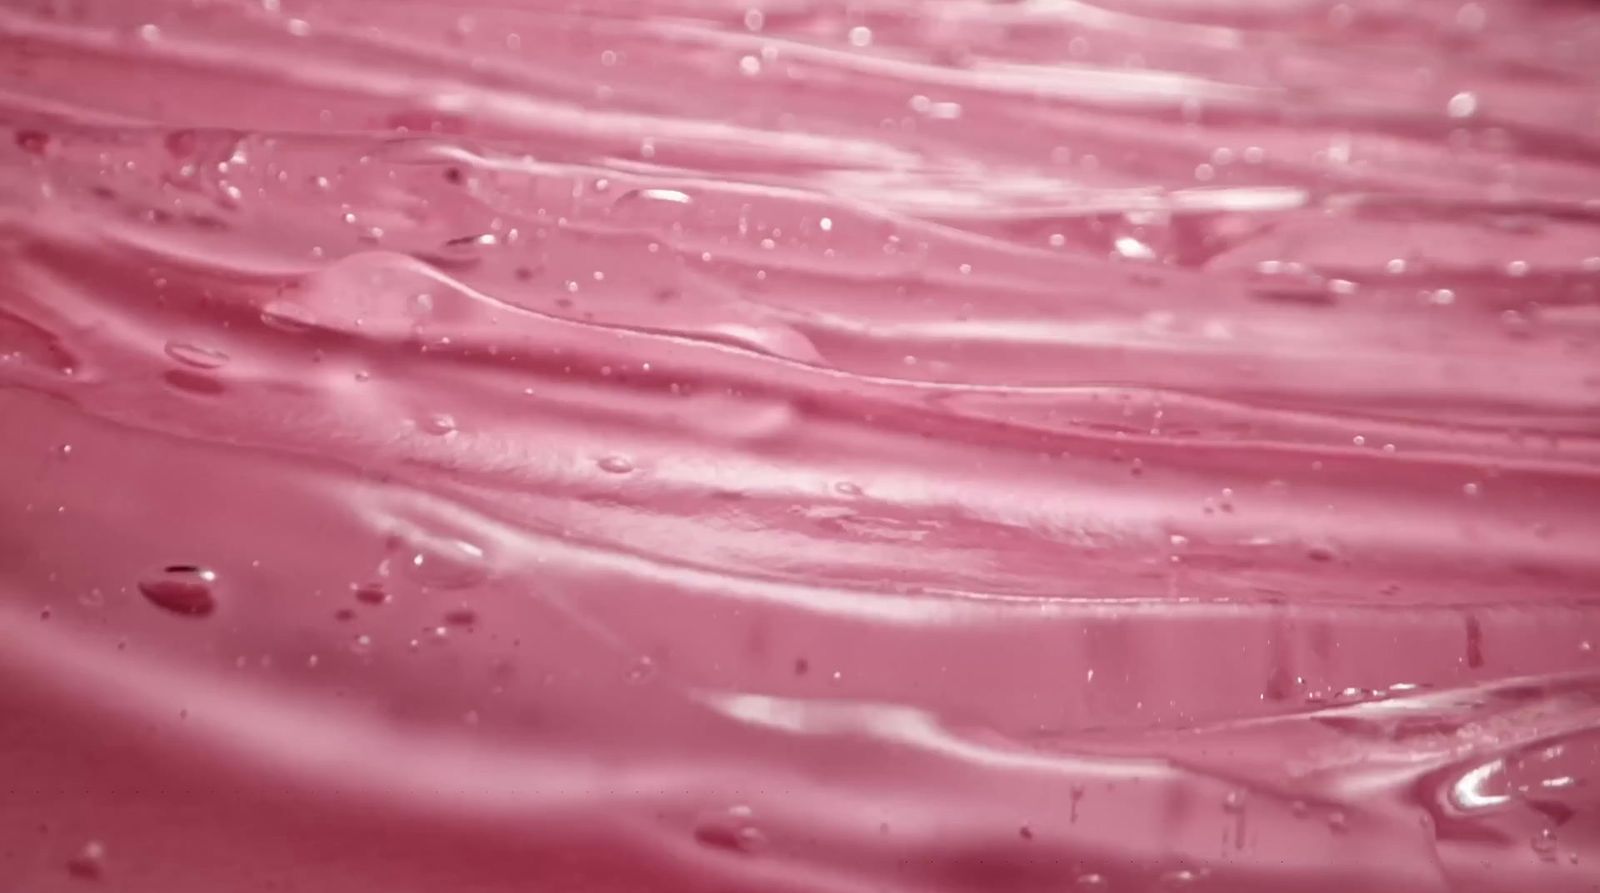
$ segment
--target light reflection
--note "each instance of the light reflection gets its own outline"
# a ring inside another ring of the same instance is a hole
[[[1511,798],[1507,795],[1490,793],[1485,790],[1486,785],[1490,778],[1504,770],[1503,760],[1497,759],[1477,767],[1465,773],[1452,788],[1452,796],[1457,806],[1463,810],[1475,810],[1495,807],[1505,804]]]

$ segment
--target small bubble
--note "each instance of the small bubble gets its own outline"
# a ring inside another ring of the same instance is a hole
[[[747,76],[754,76],[760,73],[761,69],[761,62],[757,57],[750,55],[744,55],[739,61],[739,66],[741,73]]]
[[[1479,496],[1481,492],[1481,488],[1479,484],[1474,482],[1470,482],[1463,485],[1462,490],[1465,495],[1471,497]]]
[[[1244,809],[1247,797],[1244,791],[1231,791],[1225,796],[1223,804],[1224,810],[1231,813],[1236,813],[1240,812]]]
[[[201,369],[214,369],[225,365],[230,357],[220,351],[195,345],[188,342],[168,341],[165,346],[165,353],[173,359],[186,365]]]
[[[482,548],[473,543],[452,537],[432,534],[419,530],[395,539],[393,545],[409,552],[400,563],[400,569],[403,574],[426,587],[438,589],[462,589],[474,586],[484,581],[490,575],[487,557]]]
[[[51,144],[51,137],[45,132],[34,130],[18,130],[15,135],[15,143],[23,151],[36,156],[42,156],[46,154]]]
[[[1557,853],[1557,839],[1555,833],[1550,829],[1546,828],[1534,835],[1530,841],[1531,847],[1541,860],[1549,862],[1555,861]]]
[[[303,332],[315,325],[315,316],[306,308],[290,301],[272,301],[263,306],[260,316],[263,324],[275,329],[288,332]]]
[[[634,470],[634,466],[631,461],[624,457],[612,455],[601,458],[597,464],[602,471],[613,474],[628,474]]]
[[[858,497],[863,495],[864,491],[859,485],[849,481],[841,481],[833,484],[833,490],[840,495],[851,497]]]
[[[1307,557],[1311,560],[1319,562],[1330,562],[1337,556],[1332,548],[1321,545],[1315,545],[1308,548],[1307,553]]]
[[[1185,869],[1179,869],[1164,873],[1160,877],[1160,883],[1164,886],[1170,888],[1188,887],[1200,879],[1202,874],[1193,870]]]
[[[761,31],[764,25],[764,13],[758,9],[750,9],[745,12],[743,19],[746,29],[752,32],[757,32]]]
[[[1478,110],[1478,100],[1477,95],[1469,91],[1463,91],[1452,96],[1447,104],[1447,112],[1450,117],[1459,119],[1471,117]]]
[[[212,614],[216,606],[213,587],[216,577],[215,572],[190,565],[173,565],[165,568],[160,574],[139,581],[137,587],[143,596],[154,605],[170,612],[184,616],[203,617]]]
[[[499,245],[501,240],[499,236],[493,233],[481,233],[477,234],[458,237],[447,240],[444,244],[445,249],[469,249],[473,247],[490,247]]]
[[[653,677],[658,670],[655,661],[648,656],[640,656],[630,667],[627,674],[628,682],[636,684],[642,683]]]
[[[859,48],[871,45],[873,41],[873,33],[870,28],[863,26],[857,26],[850,29],[848,33],[848,40],[851,45]]]
[[[1104,876],[1096,873],[1088,873],[1079,876],[1076,880],[1076,885],[1079,889],[1088,890],[1103,890],[1107,888],[1107,882]]]
[[[1156,253],[1151,247],[1135,237],[1129,236],[1120,236],[1115,239],[1113,244],[1117,254],[1124,258],[1136,260],[1150,260],[1155,259]]]
[[[631,190],[622,194],[612,205],[612,212],[616,214],[644,214],[647,209],[654,208],[659,212],[664,213],[674,205],[683,208],[692,205],[694,201],[691,195],[680,190],[667,188],[648,188]],[[673,218],[662,218],[657,222],[670,222]]]
[[[748,807],[736,806],[721,814],[703,817],[695,826],[694,835],[697,842],[709,847],[741,853],[752,853],[766,844],[765,835],[753,824],[753,813]]]
[[[453,416],[445,413],[434,413],[426,416],[418,422],[418,428],[425,433],[437,436],[446,436],[456,433],[457,425]]]
[[[91,840],[84,845],[78,853],[68,860],[66,867],[69,874],[73,877],[86,880],[97,880],[103,876],[106,851],[104,844],[99,841]]]
[[[1532,322],[1528,315],[1513,309],[1509,309],[1502,311],[1500,318],[1509,333],[1516,337],[1522,337],[1529,334],[1532,326]]]

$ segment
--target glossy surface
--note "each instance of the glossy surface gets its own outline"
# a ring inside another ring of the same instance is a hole
[[[1542,892],[1600,890],[1600,68],[1600,12],[1577,2],[811,2],[200,2],[65,0],[0,8],[0,891],[973,891]]]

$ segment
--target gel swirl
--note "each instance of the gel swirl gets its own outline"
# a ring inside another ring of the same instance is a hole
[[[632,0],[459,4],[435,0],[17,0],[0,13],[0,749],[0,891],[450,891],[929,893],[1194,890],[1233,893],[1561,893],[1596,890],[1600,837],[1600,15],[1591,3],[1271,0]]]

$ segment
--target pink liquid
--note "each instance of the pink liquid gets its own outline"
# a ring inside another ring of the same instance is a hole
[[[1600,6],[1580,2],[771,0],[450,3],[442,0],[13,0],[0,11],[0,893],[496,892],[957,893],[1193,890],[1223,893],[1559,893],[1600,890]]]

